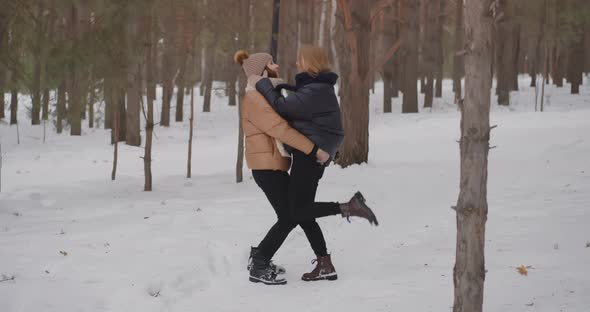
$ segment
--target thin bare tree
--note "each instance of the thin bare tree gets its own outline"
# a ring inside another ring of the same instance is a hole
[[[463,0],[455,0],[455,33],[454,46],[453,69],[453,91],[455,94],[455,103],[457,104],[462,97],[462,80],[464,69],[463,44],[463,32],[464,34],[463,25],[464,20],[463,16],[464,8]]]
[[[146,39],[145,49],[146,57],[146,89],[147,112],[146,121],[146,140],[144,152],[144,173],[145,177],[144,186],[144,191],[152,191],[152,172],[151,168],[152,158],[152,141],[154,125],[154,118],[153,114],[154,108],[153,102],[155,97],[155,88],[152,88],[154,81],[153,69],[155,65],[155,55],[153,55],[154,35],[154,21],[153,14],[154,6],[152,1],[148,1],[147,15],[145,19]]]
[[[456,258],[454,269],[454,312],[481,312],[483,304],[485,269],[484,253],[485,243],[485,228],[488,210],[487,199],[487,182],[489,141],[491,128],[489,123],[492,74],[491,70],[492,54],[492,32],[497,4],[494,0],[468,0],[465,5],[465,37],[467,50],[465,56],[465,101],[458,103],[461,110],[460,169],[460,191],[457,204],[454,208],[456,212],[457,229]]]

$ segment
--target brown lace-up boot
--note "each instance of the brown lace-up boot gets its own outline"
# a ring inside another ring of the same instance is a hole
[[[340,204],[341,213],[343,218],[344,216],[350,222],[349,217],[354,216],[364,218],[368,220],[372,224],[377,225],[379,224],[375,215],[371,209],[365,204],[365,200],[363,196],[360,192],[357,192],[350,200],[348,203]]]
[[[320,257],[319,255],[318,258],[313,260],[312,264],[316,263],[316,267],[312,272],[308,273],[304,273],[302,276],[302,280],[305,281],[331,280],[335,280],[338,278],[334,267],[331,260],[331,255]]]

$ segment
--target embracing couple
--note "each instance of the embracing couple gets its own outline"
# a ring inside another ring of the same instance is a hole
[[[272,55],[265,53],[257,53],[250,55],[245,51],[237,51],[233,59],[241,65],[248,79],[248,83],[241,107],[242,124],[245,137],[245,150],[246,160],[255,181],[265,194],[276,213],[278,219],[257,247],[252,247],[248,267],[250,281],[273,285],[287,284],[286,280],[277,276],[286,272],[284,268],[274,264],[271,260],[291,231],[298,225],[303,229],[316,256],[314,270],[301,276],[304,281],[337,280],[337,274],[328,253],[325,240],[316,218],[337,215],[348,218],[352,216],[365,218],[372,224],[378,225],[375,215],[367,205],[361,193],[357,192],[347,203],[327,202],[315,202],[316,191],[325,168],[333,159],[344,138],[338,100],[334,89],[338,76],[330,70],[327,54],[323,48],[314,46],[303,46],[298,52],[296,86],[284,84],[278,77],[279,66],[273,62]],[[288,96],[283,96],[282,89],[290,91]]]

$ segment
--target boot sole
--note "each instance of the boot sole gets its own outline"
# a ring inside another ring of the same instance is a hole
[[[305,281],[319,281],[324,280],[333,281],[338,279],[337,273],[333,275],[329,275],[316,278],[312,279],[307,279],[302,277],[302,280]]]
[[[250,275],[249,280],[250,282],[257,283],[262,283],[266,285],[283,285],[287,284],[287,282],[286,280],[279,282],[268,282],[251,276]]]
[[[283,271],[279,270],[275,270],[275,273],[278,275],[282,275],[286,274],[286,270]],[[253,266],[248,266],[247,269],[247,271],[250,271],[252,267]]]

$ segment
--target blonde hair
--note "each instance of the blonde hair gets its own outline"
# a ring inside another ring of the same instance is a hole
[[[330,72],[331,68],[329,62],[327,53],[325,49],[321,47],[312,45],[303,45],[298,52],[298,59],[300,62],[302,58],[307,66],[307,71],[309,75],[316,76],[321,73]]]

